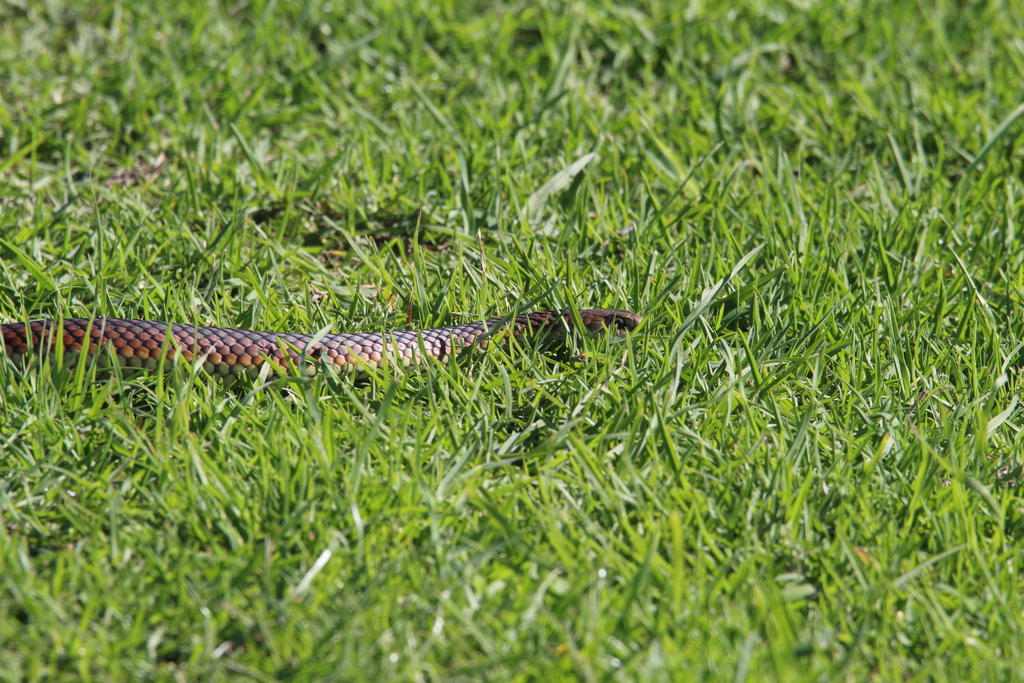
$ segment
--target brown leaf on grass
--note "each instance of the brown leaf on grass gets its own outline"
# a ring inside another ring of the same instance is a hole
[[[130,169],[120,169],[112,175],[104,182],[107,187],[117,185],[133,186],[142,182],[151,181],[160,175],[167,158],[165,153],[161,152],[152,162],[142,162]]]
[[[318,304],[329,296],[329,291],[318,289],[314,284],[310,283],[308,284],[311,294],[311,303]]]

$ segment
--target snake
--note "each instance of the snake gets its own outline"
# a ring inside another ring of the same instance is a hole
[[[207,374],[233,379],[244,374],[256,379],[264,372],[272,375],[301,374],[313,376],[321,365],[342,373],[365,376],[370,368],[380,368],[392,362],[407,368],[431,357],[445,363],[454,354],[474,345],[483,348],[496,341],[539,339],[564,340],[569,331],[580,325],[591,336],[605,331],[620,334],[633,330],[643,320],[638,314],[622,310],[587,309],[558,311],[546,310],[428,329],[359,333],[317,334],[268,332],[158,321],[102,317],[5,323],[1,325],[5,354],[18,364],[34,354],[48,354],[69,359],[77,357],[83,350],[109,364],[112,360],[123,367],[153,370],[180,359],[200,363]]]

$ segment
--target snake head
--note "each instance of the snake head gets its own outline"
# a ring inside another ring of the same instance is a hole
[[[615,310],[592,309],[579,311],[580,318],[590,333],[597,333],[607,330],[611,330],[619,334],[628,332],[634,329],[642,320],[640,316],[629,311]]]

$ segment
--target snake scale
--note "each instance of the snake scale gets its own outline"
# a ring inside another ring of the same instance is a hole
[[[162,360],[202,361],[203,369],[212,375],[259,375],[268,362],[271,374],[294,373],[299,366],[312,376],[321,362],[341,372],[364,374],[367,368],[379,368],[395,358],[403,366],[415,365],[428,356],[443,362],[460,349],[475,345],[484,347],[492,341],[533,337],[561,338],[580,323],[591,335],[605,330],[620,333],[631,331],[642,319],[636,313],[618,310],[581,310],[574,314],[570,311],[543,311],[437,328],[380,333],[304,334],[265,332],[154,321],[111,318],[76,319],[1,324],[5,353],[17,363],[30,354],[62,352],[65,359],[79,354],[85,348],[91,355],[104,348],[124,367],[156,369]],[[301,363],[303,353],[309,362]]]

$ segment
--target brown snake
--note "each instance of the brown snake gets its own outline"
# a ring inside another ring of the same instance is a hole
[[[406,330],[381,333],[303,334],[264,332],[153,321],[109,318],[39,321],[1,324],[5,353],[15,362],[32,353],[54,353],[60,345],[65,359],[86,349],[90,355],[106,347],[123,367],[157,369],[162,357],[171,362],[180,357],[187,361],[202,361],[204,370],[213,375],[259,375],[268,362],[270,374],[294,374],[296,368],[304,364],[306,374],[313,375],[321,362],[340,372],[364,374],[367,368],[379,368],[395,358],[405,367],[419,363],[425,356],[445,361],[455,352],[474,345],[484,347],[493,340],[539,336],[560,338],[577,325],[577,317],[571,312],[542,311],[424,330]],[[578,319],[590,334],[608,330],[621,334],[633,329],[642,319],[632,312],[616,310],[579,310]]]

